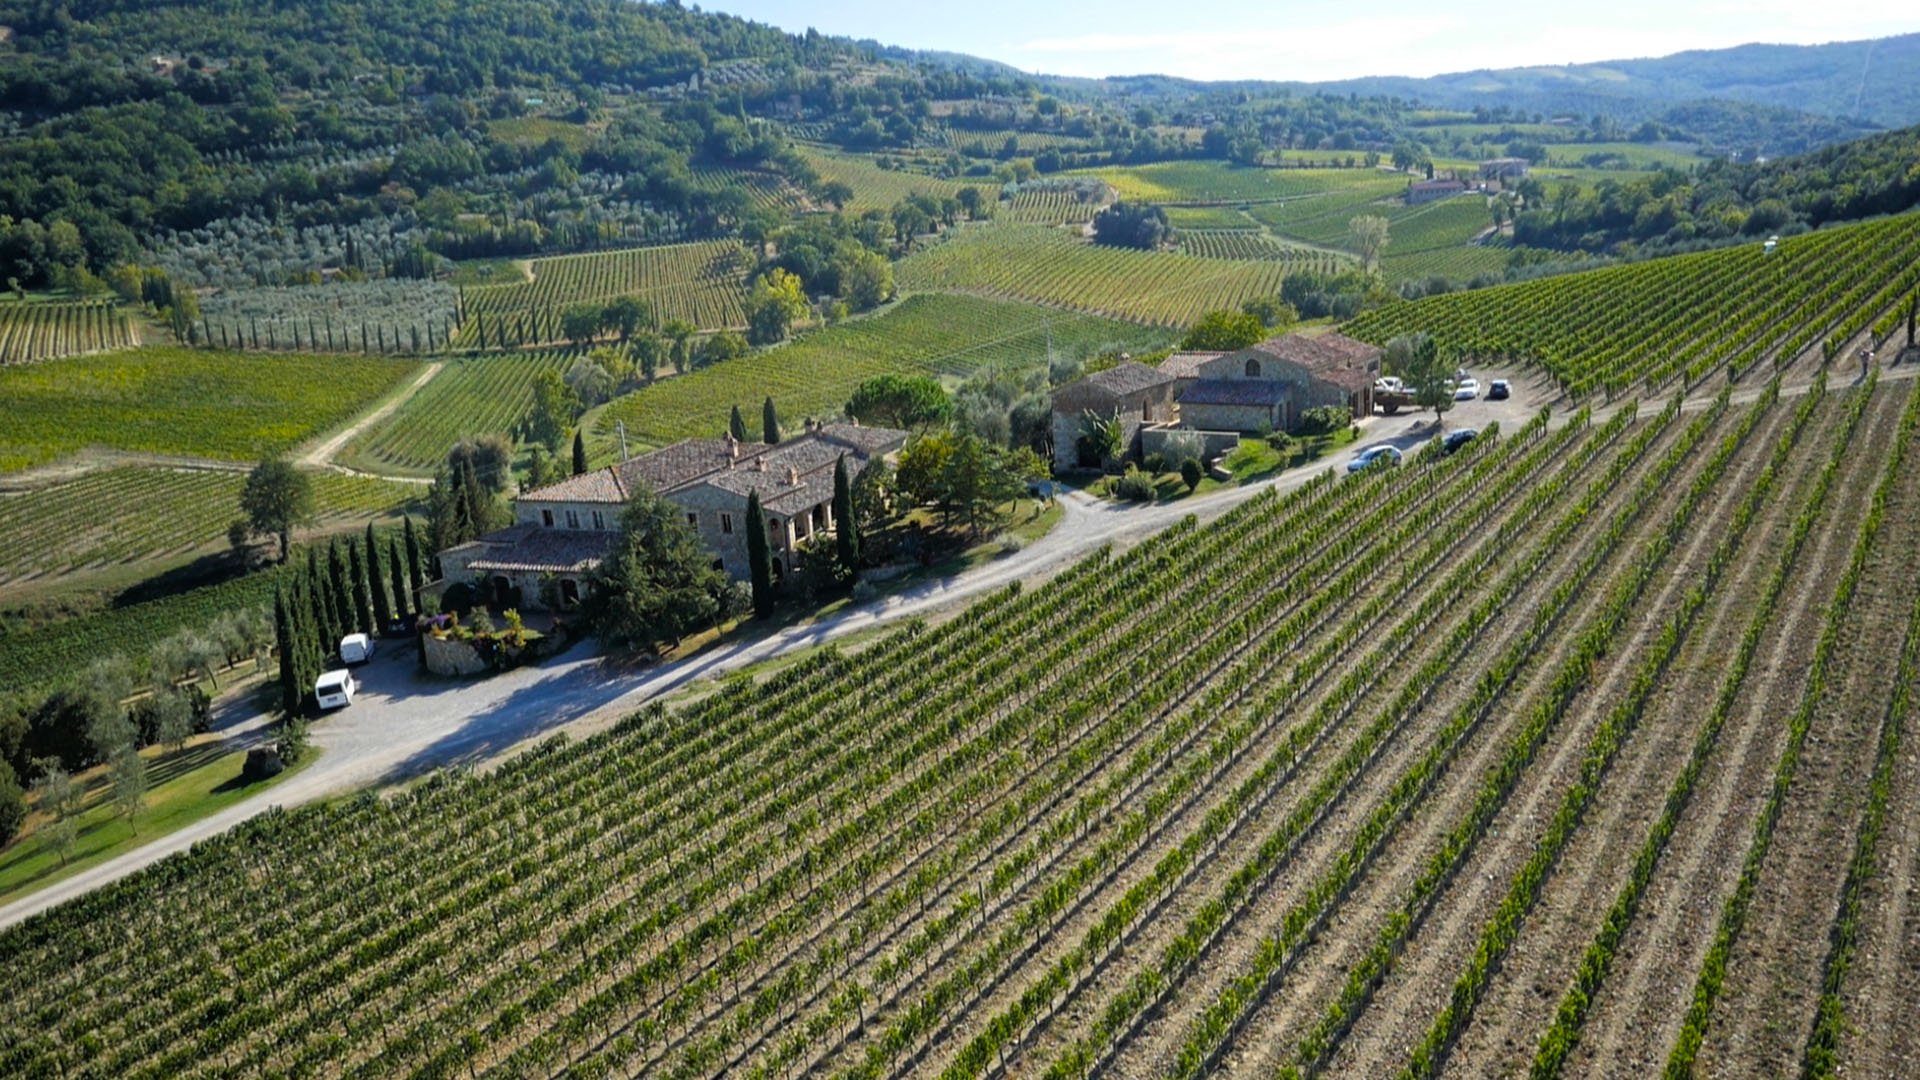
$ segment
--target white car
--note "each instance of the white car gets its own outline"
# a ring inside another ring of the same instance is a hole
[[[1468,378],[1460,382],[1455,389],[1454,398],[1458,401],[1473,400],[1479,396],[1479,385],[1476,379]]]
[[[319,677],[315,685],[316,704],[323,710],[349,707],[358,688],[357,683],[349,671],[342,669],[327,672]]]
[[[1406,387],[1400,378],[1392,376],[1383,376],[1376,379],[1375,390],[1396,393],[1406,393]]]
[[[355,633],[344,636],[339,643],[338,652],[343,664],[351,666],[368,662],[373,658],[375,651],[374,643],[367,634]]]
[[[1402,455],[1398,449],[1388,444],[1378,444],[1362,451],[1349,462],[1347,468],[1350,473],[1356,473],[1383,461],[1390,466],[1396,466],[1401,463]]]

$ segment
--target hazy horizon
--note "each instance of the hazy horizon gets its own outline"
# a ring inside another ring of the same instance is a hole
[[[1098,7],[1099,23],[1071,8],[982,0],[964,7],[965,19],[953,20],[945,7],[856,0],[820,0],[803,8],[781,0],[723,0],[710,8],[799,32],[809,29],[914,49],[952,51],[1004,62],[1030,72],[1081,77],[1158,74],[1210,80],[1248,79],[1326,81],[1369,76],[1427,76],[1486,68],[1550,66],[1652,57],[1754,43],[1806,45],[1884,37],[1920,30],[1911,3],[1865,0],[1813,7],[1776,0],[1679,4],[1632,0],[1574,13],[1433,7],[1400,0],[1376,0],[1304,10],[1246,0],[1193,0],[1180,6],[1182,25],[1166,26],[1166,5],[1121,0]]]

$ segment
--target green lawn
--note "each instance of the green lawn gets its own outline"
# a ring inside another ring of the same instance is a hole
[[[82,778],[89,782],[88,807],[80,818],[79,837],[65,865],[29,831],[0,852],[0,902],[9,901],[137,847],[268,788],[310,765],[319,752],[311,748],[300,763],[270,780],[249,784],[240,780],[245,751],[224,752],[224,742],[218,736],[206,736],[174,755],[152,747],[142,753],[149,761],[149,787],[145,809],[130,821],[117,815],[108,801],[100,770]]]
[[[146,348],[0,369],[0,472],[19,471],[94,446],[145,453],[191,455],[242,461],[285,450],[340,424],[377,401],[419,370],[412,361],[345,355],[253,355],[184,348]]]

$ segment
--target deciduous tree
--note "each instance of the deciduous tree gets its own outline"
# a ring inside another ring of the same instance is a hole
[[[721,609],[721,595],[729,585],[725,573],[712,567],[712,557],[677,507],[642,486],[635,491],[621,515],[621,530],[607,557],[596,567],[584,606],[589,624],[609,643],[648,649],[663,641],[677,644],[689,632],[712,624]]]
[[[314,497],[311,478],[282,457],[271,457],[261,461],[249,474],[240,495],[240,507],[257,533],[277,536],[280,548],[280,560],[283,564],[289,556],[292,529],[313,519]]]

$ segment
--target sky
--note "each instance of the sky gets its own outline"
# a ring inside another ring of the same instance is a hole
[[[1475,3],[1441,0],[1345,0],[1339,3],[1262,0],[1111,0],[1102,3],[1022,0],[807,0],[719,0],[704,6],[797,32],[808,29],[907,47],[970,53],[1046,74],[1090,76],[1155,73],[1202,79],[1332,80],[1369,75],[1427,76],[1471,69],[1577,63],[1652,56],[1755,42],[1810,44],[1920,32],[1920,0],[1626,0]]]

